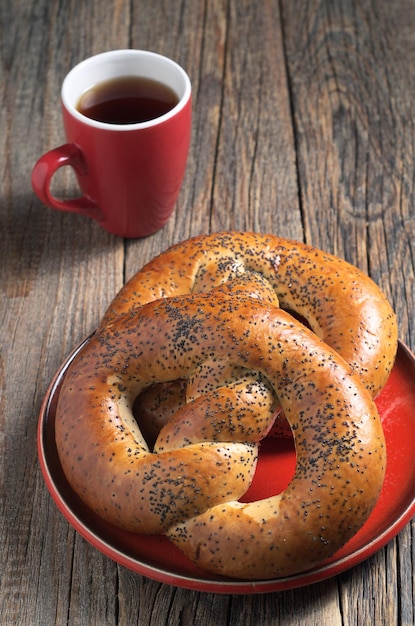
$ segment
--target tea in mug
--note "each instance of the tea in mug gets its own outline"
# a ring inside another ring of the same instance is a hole
[[[107,80],[92,87],[83,94],[78,102],[77,109],[82,115],[97,121],[112,124],[131,124],[145,122],[159,117],[167,113],[178,104],[179,99],[176,93],[169,87],[162,83],[149,78],[133,76],[125,76]]]

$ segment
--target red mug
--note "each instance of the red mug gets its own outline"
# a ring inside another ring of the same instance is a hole
[[[79,213],[94,219],[105,229],[115,235],[132,238],[150,235],[165,225],[173,211],[184,176],[189,149],[191,129],[191,83],[185,71],[172,60],[153,52],[129,49],[105,52],[84,60],[72,69],[63,82],[61,93],[62,112],[67,143],[44,154],[36,163],[32,172],[32,185],[36,194],[44,204],[54,209]],[[92,87],[118,78],[132,76],[157,81],[173,91],[177,97],[171,109],[158,117],[137,123],[110,123],[89,118],[78,110],[80,100],[84,93]],[[76,198],[59,199],[53,195],[50,187],[52,177],[59,168],[68,165],[74,169],[82,195]]]

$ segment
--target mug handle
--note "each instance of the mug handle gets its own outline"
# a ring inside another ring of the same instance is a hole
[[[102,212],[96,203],[86,196],[82,196],[67,200],[60,200],[53,195],[50,188],[50,184],[53,176],[60,167],[67,166],[72,166],[78,176],[83,176],[87,174],[87,168],[82,151],[74,143],[68,143],[51,150],[43,155],[36,163],[32,171],[32,186],[36,194],[43,203],[51,208],[63,211],[68,211],[76,213],[80,213],[99,220],[103,218]]]

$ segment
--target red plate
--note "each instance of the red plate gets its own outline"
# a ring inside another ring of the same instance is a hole
[[[87,338],[67,359],[52,380],[41,408],[38,429],[38,451],[41,469],[48,488],[57,506],[72,526],[97,549],[110,558],[133,571],[159,581],[181,587],[201,591],[233,594],[260,593],[292,589],[320,581],[336,575],[365,560],[389,542],[411,519],[415,514],[415,356],[400,342],[394,368],[386,386],[376,401],[383,424],[387,444],[388,458],[386,477],[378,503],[364,527],[340,550],[330,559],[311,571],[291,577],[262,581],[245,581],[211,575],[194,566],[184,555],[163,536],[145,536],[124,532],[102,521],[85,506],[70,488],[61,469],[55,444],[55,411],[62,382],[70,363],[88,340]],[[255,480],[243,500],[256,500],[279,492],[285,488],[295,470],[295,451],[291,440],[268,439],[262,444]]]

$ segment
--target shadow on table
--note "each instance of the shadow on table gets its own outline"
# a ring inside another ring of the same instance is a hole
[[[25,297],[30,293],[33,283],[37,279],[40,269],[52,273],[61,269],[63,263],[70,265],[80,260],[93,250],[94,255],[105,254],[114,247],[115,241],[123,244],[123,240],[109,234],[90,218],[70,213],[55,211],[46,207],[32,193],[24,193],[11,198],[0,197],[0,225],[1,233],[0,256],[0,281],[2,290],[8,298]]]

